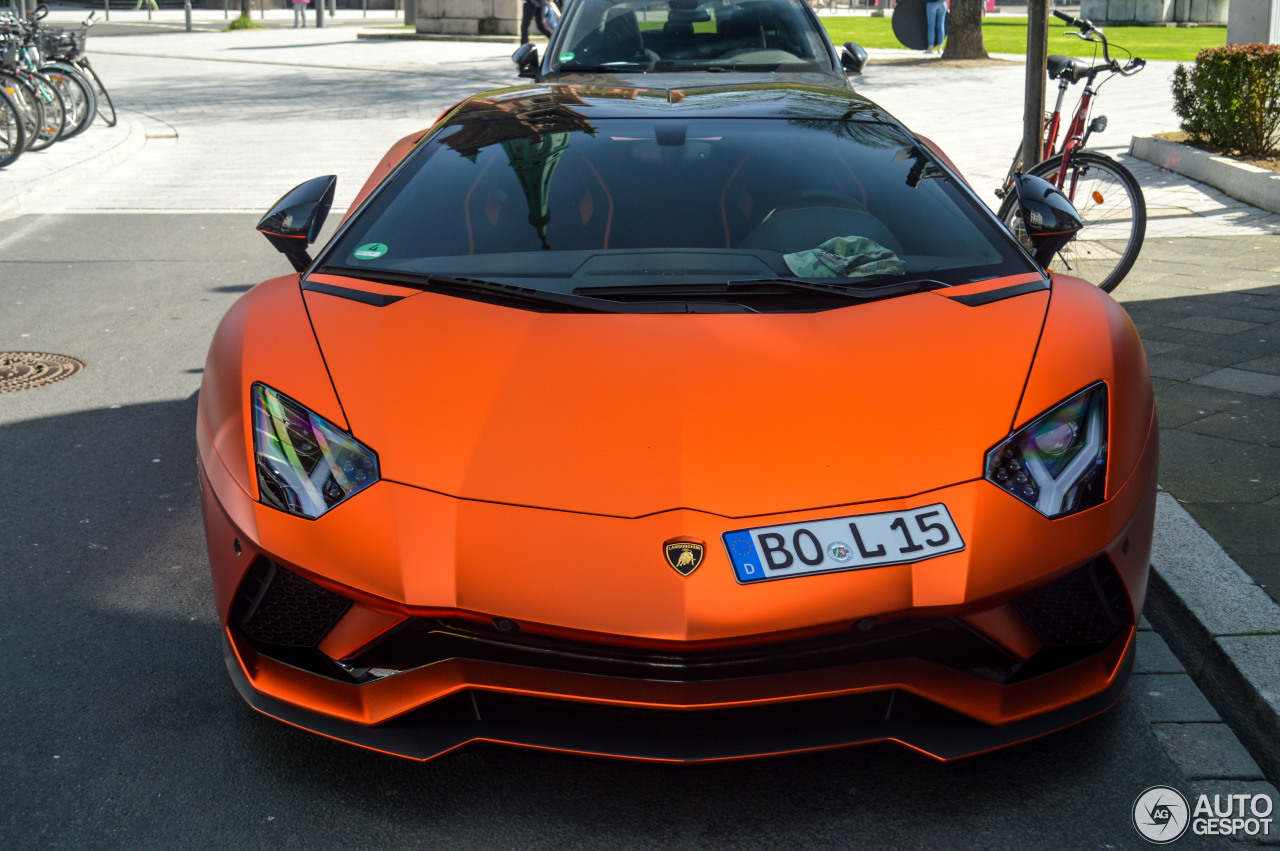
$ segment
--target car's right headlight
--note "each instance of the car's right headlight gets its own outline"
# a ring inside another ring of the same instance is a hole
[[[254,428],[254,447],[260,498],[263,503],[283,511],[313,519],[377,481],[379,477],[378,459],[375,453],[322,417],[266,385],[255,383],[251,390]]]
[[[986,455],[985,478],[1053,519],[1101,504],[1104,498],[1108,436],[1106,384],[1099,382],[1078,393],[1041,415],[990,450]]]

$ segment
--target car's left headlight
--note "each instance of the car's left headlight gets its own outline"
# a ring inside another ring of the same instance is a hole
[[[985,478],[1049,517],[1060,517],[1092,507],[1102,502],[1104,497],[1108,435],[1106,384],[1099,382],[1080,392],[1046,412],[990,450],[986,455]]]
[[[322,417],[286,396],[262,384],[255,383],[252,388],[254,449],[260,498],[263,503],[289,513],[315,519],[339,503],[376,482],[379,477],[378,459],[375,453]]]

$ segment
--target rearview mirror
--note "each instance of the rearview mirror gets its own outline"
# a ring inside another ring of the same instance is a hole
[[[336,176],[331,175],[314,178],[299,185],[280,198],[260,221],[256,227],[278,251],[284,253],[298,272],[305,271],[312,261],[305,249],[316,239],[332,205],[336,183]]]
[[[865,49],[856,43],[850,41],[843,45],[840,58],[842,69],[849,75],[860,75],[868,59]]]
[[[536,79],[538,74],[539,60],[537,49],[533,44],[526,43],[519,46],[512,56],[512,61],[516,64],[519,76]]]
[[[1071,240],[1084,224],[1075,208],[1063,193],[1049,182],[1041,178],[1023,174],[1015,177],[1014,184],[1018,199],[1021,220],[1028,240],[1033,248],[1033,256],[1038,265],[1046,269],[1056,253]]]

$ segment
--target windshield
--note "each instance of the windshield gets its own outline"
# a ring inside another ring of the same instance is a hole
[[[823,36],[797,0],[598,0],[573,0],[552,63],[552,71],[569,72],[579,68],[597,71],[645,69],[653,71],[703,69],[714,66],[727,70],[800,70],[829,69],[831,64]]]
[[[896,127],[875,122],[801,119],[567,119],[565,111],[554,120],[496,120],[450,125],[429,140],[325,251],[317,267],[352,274],[468,278],[565,294],[643,297],[659,298],[701,286],[786,279],[867,285],[922,277],[948,285],[1034,270],[1006,232]],[[781,299],[819,298],[793,285]]]

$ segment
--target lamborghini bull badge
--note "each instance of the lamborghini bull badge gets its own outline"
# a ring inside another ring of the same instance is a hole
[[[701,564],[705,550],[705,543],[699,539],[688,537],[678,537],[664,541],[664,555],[669,565],[683,576],[688,576]]]

